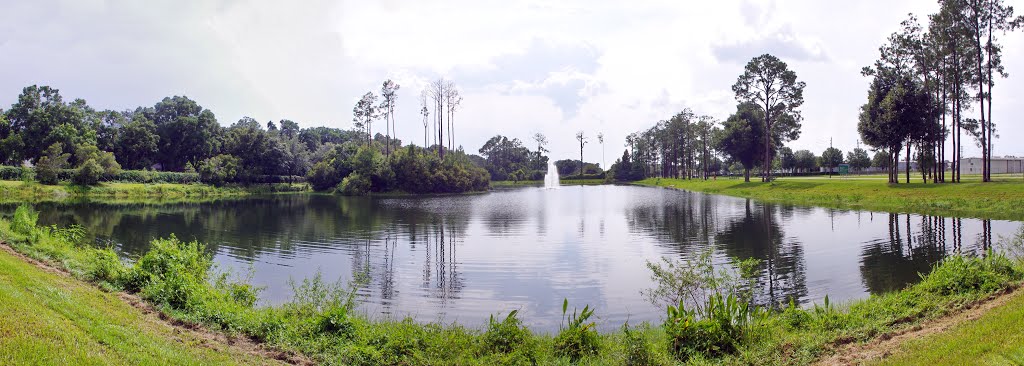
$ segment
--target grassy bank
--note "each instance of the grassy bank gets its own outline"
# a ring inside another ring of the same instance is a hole
[[[299,352],[320,363],[352,365],[431,364],[487,365],[500,364],[581,365],[755,364],[809,364],[838,345],[868,340],[948,314],[1017,284],[1024,278],[1024,265],[997,254],[981,258],[949,257],[918,284],[904,290],[838,306],[828,302],[807,308],[791,307],[766,312],[743,306],[730,296],[706,303],[701,311],[672,307],[662,324],[623,327],[621,331],[599,334],[592,327],[593,308],[565,304],[566,321],[557,334],[537,334],[522,326],[518,313],[497,314],[484,329],[470,329],[454,324],[423,324],[408,320],[371,319],[354,311],[351,292],[345,286],[333,285],[316,278],[297,284],[293,301],[274,307],[254,306],[258,291],[249,284],[215,272],[209,256],[199,243],[184,243],[174,238],[154,240],[151,251],[127,264],[109,249],[97,249],[81,242],[84,236],[79,228],[37,228],[30,207],[22,206],[11,221],[0,220],[0,237],[18,252],[68,269],[76,277],[112,291],[123,291],[139,295],[173,318],[186,323],[197,323],[229,334],[244,335],[281,349]],[[44,340],[60,336],[60,328],[39,328],[38,342],[28,338],[29,346],[0,345],[0,354],[16,354],[25,346],[42,353],[63,345]],[[46,307],[30,300],[15,302],[11,311],[30,313],[43,312]],[[100,352],[104,344],[86,344],[83,352]],[[23,272],[27,282],[40,274],[15,268],[8,272]],[[90,306],[113,318],[107,306]],[[118,302],[112,295],[100,301]],[[109,324],[101,316],[94,324]]]
[[[814,177],[782,178],[770,183],[753,182],[745,183],[742,179],[690,180],[650,178],[635,183],[641,185],[663,187],[757,199],[766,202],[819,206],[848,209],[861,209],[952,216],[1015,220],[1024,220],[1024,180],[1007,178],[988,183],[982,183],[969,177],[963,182],[955,184],[923,184],[919,179],[908,184],[889,185],[885,178],[868,177],[834,178]]]
[[[102,183],[96,186],[81,186],[68,184],[46,185],[35,183],[25,183],[18,181],[0,181],[0,202],[49,201],[60,201],[82,199],[119,200],[154,199],[168,200],[229,197],[235,197],[261,193],[285,192],[306,190],[305,185],[272,184],[257,185],[246,187],[219,187],[203,184],[151,183]]]
[[[64,275],[45,271],[24,261],[5,250],[0,250],[0,365],[75,365],[98,364],[149,365],[278,364],[275,361],[248,354],[226,347],[216,347],[204,340],[188,333],[179,332],[154,316],[149,316],[121,300],[118,296]]]
[[[1024,364],[1024,328],[1024,292],[1019,290],[1006,303],[984,314],[975,321],[960,324],[944,332],[912,340],[902,345],[901,351],[881,363],[887,365],[941,365],[998,364],[1017,365]]]

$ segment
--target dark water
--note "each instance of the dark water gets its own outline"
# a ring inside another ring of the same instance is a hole
[[[958,252],[979,252],[1018,230],[1022,223],[772,205],[744,199],[662,189],[625,186],[574,186],[553,190],[521,188],[476,195],[405,198],[357,198],[320,195],[288,195],[203,203],[114,205],[95,203],[38,205],[43,224],[81,224],[101,243],[111,243],[128,258],[146,252],[149,240],[174,233],[181,239],[205,241],[220,265],[241,272],[252,270],[254,284],[266,286],[261,303],[280,303],[291,298],[290,280],[306,279],[321,271],[325,279],[345,281],[367,274],[367,284],[359,290],[362,310],[374,316],[413,316],[419,320],[453,322],[478,327],[490,314],[518,309],[526,323],[540,331],[557,330],[563,297],[573,304],[595,306],[599,325],[607,330],[626,322],[659,321],[664,310],[647,303],[639,291],[652,286],[645,261],[659,258],[692,256],[710,247],[721,261],[727,256],[762,259],[759,303],[818,302],[827,294],[835,302],[903,288],[945,255]]]

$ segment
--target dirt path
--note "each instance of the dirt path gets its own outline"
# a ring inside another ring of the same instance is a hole
[[[858,365],[872,363],[883,359],[895,353],[905,341],[947,331],[954,326],[977,319],[989,310],[1002,305],[1016,296],[1024,296],[1024,290],[1016,285],[1014,288],[995,294],[958,312],[903,329],[883,334],[865,343],[852,343],[839,346],[835,349],[833,354],[816,362],[815,365]]]
[[[119,292],[117,297],[141,312],[151,322],[171,328],[177,342],[195,347],[203,347],[214,350],[253,355],[265,358],[272,362],[276,361],[294,365],[313,365],[312,360],[293,352],[275,349],[244,336],[232,336],[208,329],[199,324],[181,321],[170,317],[135,295]],[[68,277],[72,277],[68,271],[58,266],[31,258],[16,251],[5,243],[0,242],[0,250],[37,267],[44,271]]]

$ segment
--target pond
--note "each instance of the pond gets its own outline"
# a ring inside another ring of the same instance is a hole
[[[281,195],[196,203],[145,204],[39,203],[41,224],[82,224],[99,245],[112,245],[128,259],[146,252],[150,239],[175,234],[181,239],[205,242],[219,266],[240,273],[250,273],[254,284],[265,287],[259,302],[273,305],[291,299],[291,282],[321,274],[326,281],[348,283],[357,277],[365,281],[358,289],[359,309],[374,317],[413,317],[420,321],[456,322],[474,328],[486,323],[489,315],[519,309],[524,322],[537,331],[557,331],[561,317],[561,303],[566,297],[572,305],[595,307],[600,329],[614,329],[626,321],[659,323],[665,310],[648,303],[640,292],[653,286],[645,261],[694,256],[710,248],[719,262],[730,256],[762,259],[757,300],[760,304],[787,304],[791,298],[802,304],[821,301],[827,294],[834,303],[901,288],[915,281],[935,263],[952,252],[979,253],[1020,228],[1020,222],[952,218],[766,204],[746,199],[656,188],[605,185],[601,186],[564,186],[556,190],[533,187],[495,190],[487,194],[419,197],[346,197],[312,194]]]

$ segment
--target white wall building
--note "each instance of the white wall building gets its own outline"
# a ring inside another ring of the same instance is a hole
[[[1024,158],[1010,156],[1004,157],[993,157],[991,162],[992,174],[1013,173],[1020,173],[1024,172]],[[962,159],[961,164],[961,174],[981,174],[983,170],[982,163],[982,159],[978,157],[971,157]]]

